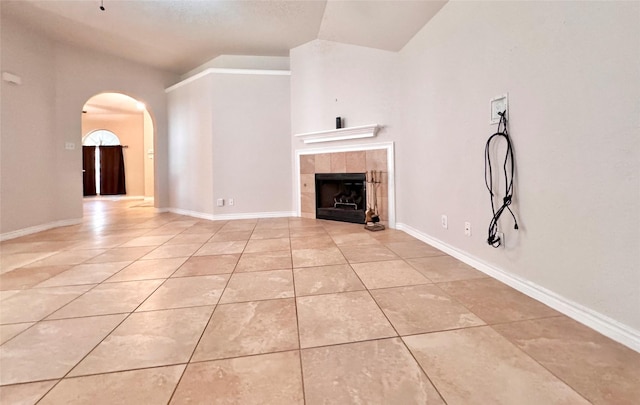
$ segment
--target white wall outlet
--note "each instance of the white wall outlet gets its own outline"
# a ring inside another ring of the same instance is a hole
[[[498,124],[500,120],[500,116],[498,113],[504,112],[508,112],[508,93],[507,93],[494,97],[490,101],[490,109],[491,107],[490,116],[490,124]]]
[[[502,232],[497,232],[496,236],[500,239],[500,247],[505,247],[505,240],[504,233]]]
[[[441,218],[441,224],[443,228],[448,229],[448,220],[447,215],[442,215]]]
[[[65,149],[68,150],[75,150],[75,148],[76,146],[74,142],[65,142]]]
[[[220,199],[222,198],[218,199],[217,200],[217,206],[220,207],[224,206],[224,199]]]
[[[229,198],[228,200],[228,204],[229,206],[233,206],[234,204],[234,200],[233,198]]]
[[[471,236],[471,226],[470,222],[465,222],[464,232],[466,236]]]

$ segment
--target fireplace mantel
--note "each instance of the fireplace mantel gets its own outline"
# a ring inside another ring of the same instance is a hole
[[[344,128],[306,133],[296,134],[295,137],[302,139],[305,144],[355,139],[362,138],[375,137],[381,126],[377,124],[371,124],[369,125]]]

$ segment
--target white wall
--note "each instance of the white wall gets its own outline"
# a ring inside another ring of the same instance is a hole
[[[344,118],[347,127],[371,124],[380,124],[385,126],[375,141],[390,141],[397,135],[397,129],[394,125],[394,103],[397,79],[397,53],[321,40],[315,40],[291,50],[291,125],[293,134],[335,129],[335,118],[339,116]],[[301,140],[294,139],[293,149],[300,149],[305,147]]]
[[[397,54],[317,40],[291,50],[292,84],[292,133],[332,129],[335,116],[346,116],[348,127],[375,122],[391,126],[378,139],[395,141],[397,222],[405,229],[448,247],[459,256],[518,280],[547,297],[556,297],[568,309],[626,344],[640,345],[640,115],[638,99],[640,92],[640,3],[604,2],[450,2]],[[521,226],[517,232],[507,214],[500,224],[507,238],[507,249],[493,249],[486,244],[486,229],[492,216],[484,180],[484,143],[497,127],[489,125],[489,98],[507,92],[510,98],[510,128],[515,148],[517,172],[514,208]],[[440,227],[440,214],[448,214],[449,230]],[[472,237],[464,237],[464,221],[472,223]],[[306,147],[299,140],[293,139],[292,150]],[[362,142],[362,140],[324,144],[330,146]]]
[[[178,87],[168,93],[169,137],[169,157],[170,207],[209,215],[213,214],[212,136],[211,77],[207,76]]]
[[[56,212],[57,206],[55,198],[56,192],[55,184],[52,180],[52,173],[56,173],[56,154],[51,152],[60,146],[52,134],[55,130],[55,113],[53,106],[55,95],[55,73],[51,68],[54,58],[53,44],[45,39],[20,29],[12,23],[3,20],[1,28],[2,51],[1,71],[16,74],[22,78],[22,85],[16,85],[1,81],[0,195],[0,234],[38,225],[59,219]],[[74,217],[81,217],[80,212]]]
[[[0,182],[2,194],[0,228],[2,234],[23,229],[82,217],[82,204],[81,111],[84,104],[91,96],[103,92],[120,92],[145,102],[153,117],[156,131],[156,205],[164,206],[168,205],[167,178],[167,132],[165,88],[178,79],[174,75],[101,54],[52,42],[40,34],[32,32],[2,15],[1,31],[2,50],[1,71],[9,71],[22,77],[22,86],[12,86],[2,82],[2,170]],[[65,142],[75,142],[76,150],[64,150]]]
[[[286,75],[258,75],[212,74],[213,155],[214,199],[223,198],[227,201],[234,197],[235,206],[214,207],[214,213],[219,214],[256,213],[289,213],[293,211],[292,202],[291,138],[290,119],[290,77]]]
[[[170,195],[171,207],[178,212],[210,218],[221,217],[239,217],[264,213],[276,213],[287,214],[292,211],[292,189],[290,122],[290,92],[289,75],[208,73],[168,89],[170,133]],[[214,201],[219,198],[226,200],[224,207],[217,207]],[[234,206],[227,205],[230,198],[235,200]]]
[[[640,134],[638,97],[640,92],[640,3],[607,2],[449,2],[401,52],[402,90],[400,101],[403,138],[397,145],[397,185],[398,221],[507,273],[522,278],[626,326],[632,334],[640,331]],[[506,234],[507,248],[495,250],[486,244],[486,228],[491,217],[488,194],[483,181],[484,142],[497,127],[488,125],[489,98],[509,92],[511,133],[514,144],[517,170],[514,207],[521,226],[517,232],[507,214],[500,224]],[[463,222],[471,221],[474,235],[470,238],[463,235]],[[449,230],[440,227],[440,215],[448,214]]]

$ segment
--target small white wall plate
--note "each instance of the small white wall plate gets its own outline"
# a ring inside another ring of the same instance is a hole
[[[14,74],[12,74],[8,72],[2,72],[2,80],[13,84],[20,85],[22,82],[20,77]]]
[[[490,116],[490,124],[498,124],[500,120],[500,116],[497,112],[508,112],[508,93],[506,93],[501,95],[494,97],[490,100],[490,109],[491,107]]]

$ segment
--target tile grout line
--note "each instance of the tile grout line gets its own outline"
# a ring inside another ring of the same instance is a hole
[[[184,363],[147,367],[127,369],[128,370],[118,370],[100,373],[69,377],[69,374],[88,356],[102,343],[134,313],[157,292],[157,290],[169,280],[173,278],[181,278],[179,277],[172,277],[186,262],[179,266],[167,277],[155,279],[158,280],[165,280],[157,286],[133,311],[126,313],[128,315],[124,317],[122,321],[117,325],[96,345],[78,362],[61,378],[46,392],[38,399],[38,403],[52,391],[63,379],[78,378],[94,375],[110,374],[134,370],[158,368],[185,364],[185,367],[180,377],[173,390],[169,401],[172,400],[188,366],[193,363],[200,363],[200,361],[193,361],[193,356],[200,342],[203,337],[208,325],[212,318],[218,306],[223,305],[229,305],[236,304],[236,302],[223,304],[218,304],[229,284],[230,279],[236,272],[241,257],[243,253],[247,253],[243,250],[231,273],[221,273],[229,275],[226,283],[216,303],[207,323],[204,328],[197,343],[195,345],[188,362]],[[535,318],[530,318],[505,322],[487,323],[484,325],[479,325],[467,327],[462,327],[454,329],[450,329],[428,332],[425,333],[435,333],[446,332],[454,330],[459,330],[489,326],[494,331],[501,336],[512,345],[517,347],[524,355],[531,359],[550,374],[568,386],[571,390],[575,392],[580,396],[586,399],[585,397],[572,386],[556,375],[548,369],[541,363],[518,346],[510,339],[496,330],[495,327],[502,325],[516,324],[522,322],[527,322],[548,319],[561,318],[562,314],[557,315]],[[433,383],[424,369],[417,360],[404,341],[404,337],[424,334],[422,333],[418,333],[410,335],[400,335],[380,305],[376,300],[372,293],[377,290],[400,288],[413,286],[413,284],[402,286],[386,287],[378,289],[370,289],[364,284],[355,270],[351,266],[348,260],[346,264],[350,266],[352,270],[360,281],[386,319],[392,328],[396,333],[396,337],[368,339],[363,341],[378,341],[386,339],[393,339],[398,338],[402,341],[404,346],[409,352],[414,360],[419,366],[436,391],[444,401],[442,395]],[[289,251],[291,258],[291,268],[285,270],[290,270],[292,275],[293,290],[294,296],[294,302],[296,306],[296,318],[298,337],[298,351],[300,359],[300,362],[302,382],[303,400],[305,395],[304,384],[304,378],[302,366],[302,350],[300,339],[300,333],[297,303],[298,298],[295,285],[295,269],[293,266],[293,257],[291,245],[291,234],[289,234]],[[40,323],[54,321],[45,319],[47,317],[71,304],[100,285],[113,284],[120,282],[112,282],[110,283],[105,280],[103,280],[88,290],[82,293],[61,307],[56,309],[45,317],[35,322],[24,330],[20,332],[15,336],[3,343],[6,343],[12,340],[26,331],[30,330],[34,326]],[[471,313],[475,315],[485,323],[484,319],[477,315],[461,302],[458,299],[451,296],[438,285],[443,283],[435,283],[425,276],[426,279],[432,282],[425,285],[434,285],[453,301],[456,302]],[[149,228],[149,230],[142,235],[152,233],[162,227],[181,220],[183,216],[175,216],[160,224],[154,228]],[[152,249],[151,252],[162,246],[166,246],[170,241],[183,234],[189,229],[199,222],[196,222],[192,225],[185,228],[180,232],[161,244]],[[193,305],[195,306],[190,306],[175,308],[164,308],[141,312],[147,312],[169,310],[183,308],[188,308],[210,306],[208,305]],[[333,243],[341,252],[344,258],[344,254],[331,235],[333,234],[337,235],[335,228],[327,227],[333,232],[330,235],[326,230],[328,229],[323,226],[323,228],[332,239]],[[117,223],[114,223],[115,228],[109,224],[101,226],[102,229],[108,232],[115,232],[118,228]],[[201,244],[200,248],[218,233],[230,221],[225,221],[225,225],[223,225],[215,231],[209,239]],[[119,314],[102,314],[98,315],[89,315],[80,317],[64,318],[59,319],[73,319],[89,317],[116,315]],[[328,347],[358,343],[362,341],[355,342],[349,342],[319,346],[314,347]],[[112,249],[118,248],[121,244],[125,244],[127,242],[124,242],[113,247],[106,248],[103,254]],[[342,293],[341,291],[337,293],[309,294],[309,296],[326,295]],[[52,235],[62,239],[59,241],[65,241],[64,234]],[[23,383],[11,384],[7,385],[15,385],[26,384],[39,381],[28,381]],[[274,299],[252,300],[250,301],[261,301],[278,300],[275,297]],[[93,260],[93,257],[78,264],[72,265],[74,266],[85,263],[87,261]],[[144,223],[152,221],[152,216],[148,219],[145,218]],[[143,279],[141,280],[126,280],[121,282],[140,281],[148,279]],[[405,262],[409,259],[414,258],[407,258],[399,257]],[[188,260],[195,256],[192,254],[186,258]],[[239,358],[246,357],[248,356],[238,356],[229,358]],[[78,230],[77,232],[92,233],[89,231],[82,231]],[[136,225],[127,225],[127,227],[134,228]],[[131,263],[143,260],[139,258]],[[47,380],[38,380],[41,381],[50,381],[54,379],[49,379]],[[114,274],[116,274],[125,269],[123,268]],[[245,244],[245,249],[250,239],[250,238]],[[324,267],[322,266],[307,266],[310,267]],[[63,249],[62,251],[72,251],[71,249],[67,250]],[[277,351],[280,352],[286,352],[291,350],[286,350],[284,351]],[[256,230],[256,226],[254,224],[254,231]],[[34,289],[30,287],[26,290]],[[260,224],[259,220],[255,223]],[[252,273],[250,272],[240,272],[243,273]],[[433,256],[424,256],[428,258]],[[305,269],[305,267],[301,267],[300,269]],[[215,359],[219,361],[224,359]],[[269,271],[267,270],[258,270],[261,271]],[[392,244],[396,242],[388,242]],[[199,276],[191,276],[195,278]],[[87,285],[91,285],[94,283],[90,283]],[[308,350],[312,348],[304,348]],[[244,302],[251,302],[249,301],[241,301]],[[255,354],[260,355],[265,353]],[[388,248],[384,243],[382,244]],[[290,227],[291,222],[289,222]]]
[[[594,403],[584,395],[576,388],[552,371],[534,357],[528,353],[522,348],[520,347],[513,341],[501,333],[493,327],[495,325],[486,325],[491,328],[491,329],[528,358],[545,370],[552,376],[564,384],[572,391],[584,399],[589,403]],[[530,320],[523,320],[526,321],[534,321],[539,319],[532,319]],[[540,318],[543,319],[549,319],[555,317],[549,317],[547,318]]]
[[[422,371],[425,376],[444,403],[447,404],[447,402],[442,394],[438,388],[428,374],[424,368],[415,357],[413,353],[406,344],[404,340],[379,304],[371,292],[360,278],[360,276],[353,270],[356,275],[360,280],[363,285],[364,285],[369,296],[383,315],[396,334],[396,336],[402,343],[402,344],[411,356],[415,362]]]
[[[489,327],[505,339],[529,358],[546,370],[572,390],[589,402],[591,402],[572,386],[552,372],[534,358],[512,342],[512,341],[501,334],[492,326],[497,325],[502,325],[529,321],[533,321],[541,319],[547,319],[561,317],[561,315],[557,315],[545,317],[494,323],[489,323],[469,308],[456,298],[450,295],[439,287],[437,283],[430,283],[441,291],[453,301],[457,303],[484,322],[484,325],[478,325],[426,332],[403,335],[398,334],[404,345],[421,368],[436,390],[445,403],[446,403],[445,399],[419,362],[418,362],[413,353],[406,344],[403,337],[415,336],[434,333],[448,332],[456,330],[462,330],[479,328],[484,327]],[[386,318],[386,315],[373,296],[372,297]],[[391,288],[401,288],[407,286],[401,286],[399,287],[390,287]],[[380,290],[385,288],[383,288],[373,290]],[[367,291],[371,292],[368,288]]]
[[[60,384],[60,382],[67,378],[70,373],[91,353],[109,336],[123,323],[128,319],[131,313],[124,317],[121,322],[117,324],[95,345],[77,362],[60,378],[58,380],[40,399],[36,402],[36,404],[46,397],[52,390]]]
[[[296,317],[296,327],[298,342],[298,354],[300,367],[301,383],[301,387],[303,399],[303,404],[306,404],[306,393],[305,386],[304,371],[302,357],[302,347],[301,343],[300,330],[298,308],[298,298],[295,285],[295,274],[293,266],[293,250],[291,246],[291,236],[289,236],[290,253],[291,261],[291,271],[294,296],[295,313]]]
[[[163,282],[156,287],[134,310],[130,312],[116,325],[95,345],[72,367],[48,390],[44,393],[36,403],[37,404],[43,399],[62,381],[69,376],[70,373],[81,363],[120,326],[152,295],[165,283]],[[105,282],[106,279],[100,283],[95,285],[92,289],[88,290],[85,294]],[[117,370],[113,372],[131,371],[129,370]],[[67,304],[53,312],[56,312],[69,304]],[[112,314],[107,314],[105,316],[114,315]],[[97,373],[101,375],[105,373]],[[74,319],[73,317],[68,319]],[[80,375],[75,377],[81,377]],[[117,271],[114,275],[118,273]],[[119,271],[125,270],[123,269]],[[173,272],[177,271],[177,269]]]
[[[234,274],[243,252],[244,252],[244,247],[242,252],[240,253],[240,257],[236,263],[232,272],[229,276],[212,311],[212,312],[204,326],[199,338],[195,344],[183,371],[180,376],[166,404],[168,404],[172,401],[183,378],[189,366],[192,362],[193,357],[215,313],[219,306],[219,303],[222,298],[231,279],[233,274]],[[173,275],[177,272],[179,268],[172,274]]]
[[[471,308],[463,302],[458,298],[450,294],[446,291],[440,287],[440,284],[449,283],[447,282],[441,282],[439,283],[433,283],[433,287],[434,286],[439,289],[442,293],[448,297],[454,302],[458,303],[460,305],[483,322],[486,324],[482,326],[488,326],[508,324],[519,322],[532,320],[553,318],[558,317],[562,317],[562,314],[546,316],[528,318],[524,319],[513,320],[498,322],[489,322],[477,313]],[[483,278],[458,280],[459,281],[472,281],[483,280],[487,277],[481,277]]]

